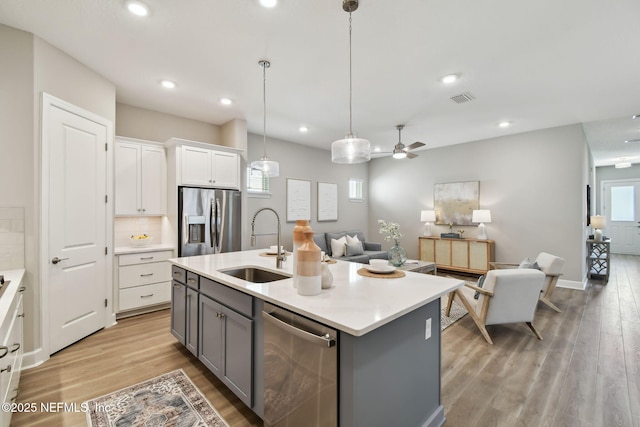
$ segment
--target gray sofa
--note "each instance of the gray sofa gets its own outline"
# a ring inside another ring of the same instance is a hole
[[[367,242],[362,231],[355,230],[353,231],[344,231],[332,233],[318,233],[314,235],[314,241],[325,253],[335,259],[354,262],[363,263],[365,264],[369,262],[369,259],[387,259],[387,251],[381,250],[381,243]],[[348,234],[350,236],[356,235],[358,239],[363,245],[363,253],[355,255],[336,257],[332,254],[331,245],[331,239],[338,239]]]

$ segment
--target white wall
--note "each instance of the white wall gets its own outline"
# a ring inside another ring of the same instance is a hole
[[[376,221],[382,219],[398,222],[405,237],[401,242],[412,259],[418,256],[418,237],[423,231],[423,225],[420,221],[420,210],[433,208],[433,184],[466,181],[480,181],[480,209],[491,209],[492,223],[486,225],[489,238],[495,241],[496,261],[520,261],[526,257],[534,258],[541,251],[557,254],[567,260],[563,279],[582,283],[585,277],[584,238],[586,234],[585,196],[588,179],[588,149],[581,125],[572,125],[422,151],[416,159],[395,160],[389,157],[370,161],[369,234],[378,229]],[[476,226],[466,226],[464,237],[474,237],[478,234]],[[447,226],[435,226],[434,234],[448,231]]]

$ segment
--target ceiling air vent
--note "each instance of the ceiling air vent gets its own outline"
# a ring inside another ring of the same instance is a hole
[[[471,101],[471,100],[475,99],[474,96],[467,92],[451,97],[450,99],[454,102],[459,104]]]

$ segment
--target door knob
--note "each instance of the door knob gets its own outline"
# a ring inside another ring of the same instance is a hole
[[[70,258],[62,258],[54,257],[51,261],[54,265],[64,260],[68,260]]]

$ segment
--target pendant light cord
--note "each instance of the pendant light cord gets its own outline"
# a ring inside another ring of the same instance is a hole
[[[263,72],[263,144],[264,158],[268,157],[267,156],[266,147],[266,74],[267,62],[262,64]]]
[[[353,137],[352,128],[352,21],[351,12],[349,12],[349,137]]]

